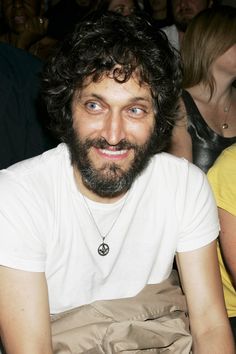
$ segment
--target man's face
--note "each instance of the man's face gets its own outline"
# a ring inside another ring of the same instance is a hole
[[[134,5],[134,1],[132,0],[111,0],[109,5],[108,10],[114,12],[118,13],[124,16],[128,16],[129,15],[133,12],[135,7]]]
[[[172,10],[173,14],[174,22],[179,30],[185,32],[190,22],[197,14],[205,9],[209,7],[209,1],[205,0],[173,0],[172,3]]]
[[[143,170],[152,154],[150,144],[154,144],[155,136],[154,129],[155,123],[153,103],[150,89],[148,85],[144,85],[140,86],[135,78],[131,78],[125,83],[118,83],[112,77],[105,76],[98,82],[87,82],[81,91],[75,93],[72,104],[72,110],[74,137],[72,142],[69,146],[72,156],[72,160],[77,172],[79,172],[83,185],[95,194],[101,197],[112,197],[121,195],[129,189],[135,177]]]

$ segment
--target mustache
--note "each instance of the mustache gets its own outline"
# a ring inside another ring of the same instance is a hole
[[[131,143],[127,140],[126,139],[122,139],[118,144],[114,145],[109,144],[106,140],[105,138],[101,138],[97,139],[86,139],[85,141],[85,145],[87,149],[91,148],[92,147],[100,149],[106,149],[110,147],[114,147],[112,148],[118,151],[121,150],[136,149],[139,147],[135,144]]]

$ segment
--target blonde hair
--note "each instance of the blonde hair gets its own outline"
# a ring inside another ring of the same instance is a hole
[[[210,88],[211,98],[215,88],[215,81],[212,72],[212,65],[214,61],[236,43],[236,8],[228,6],[220,6],[216,8],[210,8],[200,13],[192,20],[185,33],[181,49],[181,53],[183,62],[183,87],[188,88],[192,87],[200,83],[202,83]]]

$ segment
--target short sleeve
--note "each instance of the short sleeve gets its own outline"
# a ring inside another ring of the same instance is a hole
[[[186,182],[185,193],[182,194],[182,201],[178,201],[181,206],[182,204],[182,213],[180,221],[180,235],[177,247],[177,252],[183,252],[195,250],[208,244],[217,238],[219,233],[219,224],[216,204],[214,198],[214,197],[206,176],[199,168],[192,164],[189,164],[188,171],[188,175],[185,181]]]
[[[27,183],[23,184],[13,178],[7,170],[0,171],[0,245],[0,264],[9,267],[22,270],[40,272],[44,271],[45,265],[46,252],[41,237],[42,233],[40,228],[43,223],[41,218],[43,214],[37,196],[30,193],[27,187]]]

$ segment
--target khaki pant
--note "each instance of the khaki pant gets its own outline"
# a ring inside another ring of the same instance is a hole
[[[185,298],[180,288],[176,271],[173,271],[169,279],[159,284],[153,285],[148,285],[139,293],[134,297],[121,299],[102,301],[97,301],[58,315],[53,316],[52,321],[52,335],[54,354],[110,354],[121,353],[125,354],[148,353],[166,353],[187,354],[191,353],[192,338],[189,332],[189,328]]]

